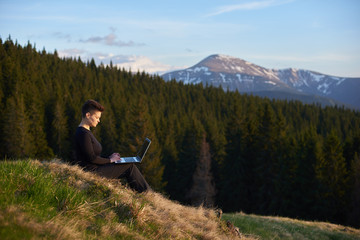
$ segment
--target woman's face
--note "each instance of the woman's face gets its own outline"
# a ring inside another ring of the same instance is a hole
[[[86,114],[86,117],[88,121],[88,123],[90,127],[96,127],[97,125],[100,121],[101,116],[101,112],[99,111],[93,111],[92,115],[90,112]]]

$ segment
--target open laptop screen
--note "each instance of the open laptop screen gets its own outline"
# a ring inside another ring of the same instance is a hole
[[[138,153],[137,152],[137,156],[133,157],[121,157],[120,160],[116,161],[115,163],[119,164],[126,163],[140,163],[144,157],[150,145],[151,141],[150,139],[146,138]]]
[[[139,151],[137,155],[140,159],[140,161],[141,161],[148,149],[150,145],[151,141],[150,139],[146,138],[143,145],[142,146]]]

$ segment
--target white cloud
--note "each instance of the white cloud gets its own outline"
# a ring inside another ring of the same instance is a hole
[[[265,1],[255,1],[244,3],[233,5],[229,5],[220,7],[214,12],[206,16],[214,16],[234,11],[243,10],[255,10],[260,9],[281,5],[294,1],[295,0],[267,0]]]
[[[166,64],[160,62],[154,61],[151,59],[145,56],[128,56],[128,57],[127,61],[124,61],[120,63],[117,63],[113,61],[113,64],[120,68],[124,68],[127,70],[131,69],[131,71],[144,71],[150,73],[154,73],[161,74],[165,72],[184,68],[182,67],[177,67]]]

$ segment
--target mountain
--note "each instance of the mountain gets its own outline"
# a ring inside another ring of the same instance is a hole
[[[326,105],[345,105],[354,107],[360,110],[360,94],[358,94],[360,87],[360,78],[354,78],[336,77],[307,70],[297,69],[291,68],[278,70],[265,68],[238,58],[224,55],[211,55],[192,67],[182,70],[175,71],[163,74],[162,77],[166,80],[176,79],[177,81],[181,81],[187,84],[196,84],[201,83],[204,85],[220,86],[226,90],[252,93],[256,95],[266,96],[274,98],[298,99],[296,100],[308,99],[304,102],[310,103],[312,98],[316,103],[320,99],[321,104]],[[279,97],[275,94],[278,93]]]

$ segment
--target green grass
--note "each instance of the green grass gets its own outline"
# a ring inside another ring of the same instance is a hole
[[[105,186],[94,181],[89,181],[83,182],[83,186],[76,186],[75,182],[82,180],[77,176],[65,171],[55,173],[49,170],[45,165],[29,160],[23,161],[4,161],[0,163],[0,216],[0,239],[28,239],[48,237],[66,238],[71,236],[71,231],[68,233],[59,234],[49,226],[54,225],[55,228],[62,228],[58,224],[67,219],[71,222],[71,219],[81,216],[81,219],[77,219],[75,224],[79,230],[84,230],[83,237],[92,239],[99,235],[101,228],[108,224],[116,224],[120,222],[136,231],[136,221],[132,213],[133,206],[121,205],[115,205],[115,200],[120,201],[118,196]],[[115,237],[120,238],[124,237],[123,233],[117,237],[115,233]],[[127,237],[131,238],[131,233]],[[44,224],[48,226],[41,226]]]
[[[237,227],[243,235],[257,239],[298,239],[321,240],[336,239],[351,240],[360,239],[360,230],[350,228],[328,223],[303,221],[286,218],[276,217],[264,217],[255,215],[251,215],[240,213],[235,214],[224,214],[223,219],[230,221]]]
[[[57,177],[53,175],[47,170],[34,165],[29,161],[20,161],[15,164],[12,162],[5,162],[0,165],[0,186],[1,190],[0,201],[0,207],[4,208],[9,205],[18,205],[22,207],[33,214],[37,217],[44,217],[50,219],[56,215],[58,211],[66,209],[67,210],[71,210],[75,208],[84,201],[85,197],[83,193],[78,191],[69,185],[62,179],[66,176]]]

